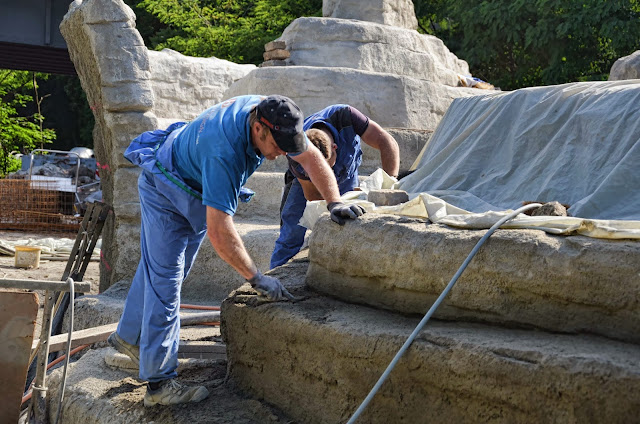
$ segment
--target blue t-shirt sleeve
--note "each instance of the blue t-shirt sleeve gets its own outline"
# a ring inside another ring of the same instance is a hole
[[[202,188],[203,204],[214,208],[230,215],[234,215],[238,204],[238,195],[240,190],[238,173],[234,168],[235,162],[226,161],[217,156],[209,158],[205,158],[202,163]]]

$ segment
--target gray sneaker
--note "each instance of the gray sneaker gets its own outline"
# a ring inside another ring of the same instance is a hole
[[[108,343],[115,349],[119,352],[126,355],[139,367],[139,346],[133,345],[123,340],[117,333],[118,332],[113,332],[108,338]]]
[[[158,389],[154,390],[147,386],[147,390],[144,397],[144,406],[149,407],[158,404],[165,405],[169,405],[193,402],[199,402],[205,399],[209,393],[207,389],[203,386],[187,386],[179,382],[175,379],[169,379],[162,382]]]

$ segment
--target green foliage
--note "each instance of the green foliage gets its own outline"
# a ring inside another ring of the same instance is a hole
[[[279,37],[289,23],[300,16],[320,16],[322,0],[144,0],[136,1],[132,0],[128,3],[135,3],[135,11],[143,10],[157,18],[161,24],[152,23],[145,14],[144,29],[152,27],[158,29],[155,33],[148,35],[145,39],[149,47],[155,49],[169,48],[190,56],[208,57],[213,56],[239,63],[261,64],[264,44]]]
[[[605,80],[614,61],[637,50],[640,45],[640,2],[635,0],[490,0],[471,2],[457,0],[414,0],[421,31],[438,36],[457,55],[469,63],[472,74],[505,89],[512,89],[529,86],[558,84],[567,82],[593,80]]]
[[[36,74],[26,71],[0,70],[0,175],[4,176],[7,172],[11,172],[17,166],[16,161],[11,159],[10,153],[14,151],[25,153],[26,151],[53,141],[57,137],[53,130],[44,128],[44,117],[39,111],[44,97],[38,96],[36,78],[47,79],[46,74]],[[24,110],[34,102],[37,112],[24,115]]]

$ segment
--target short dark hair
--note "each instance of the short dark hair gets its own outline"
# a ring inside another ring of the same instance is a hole
[[[312,128],[306,131],[307,136],[311,143],[316,146],[327,160],[331,157],[332,151],[332,145],[333,141],[325,132],[318,128]]]

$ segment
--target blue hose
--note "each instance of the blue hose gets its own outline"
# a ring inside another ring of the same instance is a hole
[[[402,356],[414,341],[418,334],[431,317],[452,288],[467,266],[480,248],[493,232],[506,222],[524,211],[542,206],[540,203],[532,203],[518,209],[496,222],[477,243],[472,250],[451,280],[423,318],[397,353],[377,382],[346,424],[351,424],[355,423],[387,378]]]

